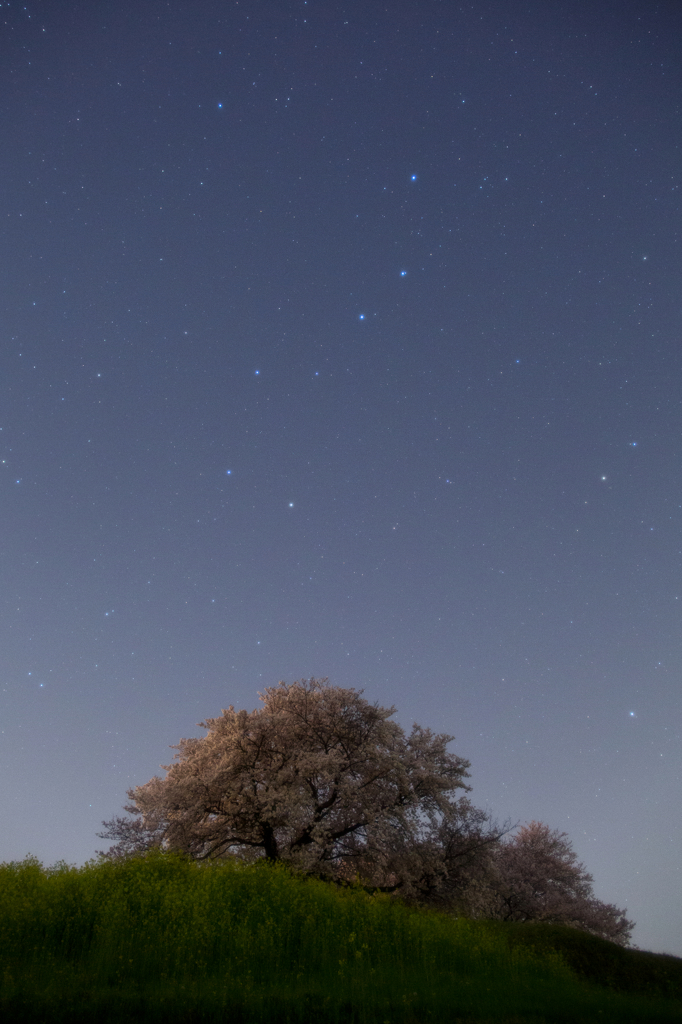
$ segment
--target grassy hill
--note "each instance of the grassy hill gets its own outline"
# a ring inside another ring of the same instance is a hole
[[[543,925],[505,925],[495,922],[475,922],[411,908],[389,898],[297,876],[262,862],[249,867],[228,862],[200,865],[175,856],[158,855],[120,863],[92,863],[79,869],[62,866],[46,870],[34,860],[0,866],[0,1018],[6,1023],[120,1024],[139,1021],[163,1024],[333,1024],[404,1024],[496,1022],[511,1024],[562,1022],[682,1022],[682,960],[622,948],[572,929]]]

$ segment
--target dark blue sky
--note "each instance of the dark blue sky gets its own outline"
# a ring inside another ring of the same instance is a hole
[[[472,761],[473,801],[517,822],[537,818],[568,832],[602,899],[628,908],[638,946],[681,954],[682,367],[680,214],[682,12],[674,2],[492,2],[284,0],[48,3],[0,3],[0,601],[1,858],[83,861],[94,854],[100,822],[118,812],[128,787],[146,782],[172,755],[167,747],[230,704],[253,708],[263,687],[314,675],[398,707],[398,720],[455,734],[453,750]]]

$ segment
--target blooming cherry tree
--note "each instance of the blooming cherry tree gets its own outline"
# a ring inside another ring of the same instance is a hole
[[[267,688],[261,697],[262,707],[250,712],[231,707],[200,725],[209,731],[203,738],[181,739],[172,765],[164,766],[167,773],[129,791],[131,819],[113,818],[102,837],[119,840],[111,853],[126,853],[154,846],[182,850],[198,860],[233,855],[289,861],[307,870],[346,874],[355,862],[381,870],[401,850],[419,841],[425,831],[453,815],[456,808],[455,792],[470,788],[464,783],[470,763],[446,750],[451,737],[414,725],[409,735],[391,718],[396,710],[369,703],[360,692],[313,679]]]

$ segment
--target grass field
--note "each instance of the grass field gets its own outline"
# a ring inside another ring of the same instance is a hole
[[[477,922],[409,908],[390,898],[302,877],[264,863],[248,866],[228,862],[200,865],[175,856],[160,854],[119,863],[91,863],[80,869],[63,866],[47,869],[32,860],[0,866],[0,1018],[7,1024],[89,1024],[229,1022],[233,1024],[413,1024],[460,1022],[682,1022],[682,960],[624,949],[569,928]]]

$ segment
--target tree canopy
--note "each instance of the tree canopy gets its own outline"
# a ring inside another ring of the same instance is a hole
[[[355,860],[378,869],[396,861],[396,849],[418,843],[427,831],[456,813],[455,792],[467,789],[468,761],[446,751],[451,737],[415,725],[409,735],[391,719],[396,710],[368,703],[357,690],[329,686],[326,680],[311,679],[266,689],[261,698],[262,707],[250,712],[229,707],[220,716],[199,724],[208,731],[206,737],[180,740],[173,765],[164,766],[167,773],[129,791],[131,820],[113,819],[103,837],[118,839],[120,853],[160,844],[202,859],[234,854],[289,861],[305,869],[347,873]]]
[[[494,915],[504,920],[519,921],[529,920],[568,924],[626,945],[634,926],[616,906],[598,901],[593,892],[593,878],[578,859],[567,834],[535,820],[519,829],[511,839],[501,844],[496,852],[494,878],[491,884],[494,895]]]
[[[117,841],[105,856],[120,857],[157,847],[183,852],[197,860],[235,856],[247,860],[263,857],[339,881],[355,879],[414,901],[473,916],[515,921],[534,920],[570,924],[626,945],[633,926],[620,909],[595,899],[591,878],[573,851],[567,836],[536,821],[522,827],[512,837],[509,823],[499,826],[488,814],[473,806],[466,795],[469,762],[446,749],[453,737],[414,725],[408,735],[392,718],[396,710],[370,703],[355,689],[330,686],[326,680],[310,679],[269,688],[260,696],[262,706],[251,712],[229,708],[199,724],[208,732],[203,738],[182,739],[165,775],[129,790],[128,818],[114,817],[99,836]]]

